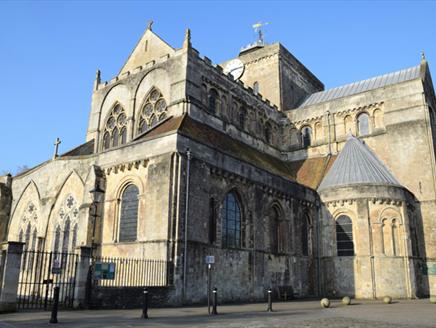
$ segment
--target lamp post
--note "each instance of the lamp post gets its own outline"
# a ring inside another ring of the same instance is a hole
[[[92,248],[93,254],[96,245],[95,244],[95,236],[96,224],[96,220],[98,216],[97,212],[98,210],[98,205],[101,201],[101,196],[103,195],[104,191],[104,190],[100,188],[98,182],[97,184],[94,188],[89,191],[92,196],[91,211],[91,215],[93,219],[92,224],[93,224],[92,231],[92,238],[91,240],[92,244]]]

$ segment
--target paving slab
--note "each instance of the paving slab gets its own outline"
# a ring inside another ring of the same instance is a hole
[[[285,328],[289,327],[302,328],[322,327],[327,328],[333,327],[348,328],[375,327],[379,328],[436,327],[436,304],[430,304],[428,300],[406,300],[395,302],[389,305],[384,304],[380,301],[355,301],[349,306],[344,306],[338,301],[332,301],[331,308],[325,309],[320,307],[319,301],[297,301],[273,304],[274,313],[266,312],[266,304],[247,304],[219,306],[218,310],[219,314],[215,316],[208,316],[206,307],[153,308],[149,309],[150,319],[141,319],[141,309],[127,310],[100,310],[60,311],[58,315],[59,324],[49,324],[50,312],[20,312],[0,315],[0,328],[31,327],[74,327],[93,328],[102,327],[106,328],[125,327],[166,327],[195,328],[199,327],[216,328],[222,327],[229,328],[240,328],[244,327],[257,328]]]

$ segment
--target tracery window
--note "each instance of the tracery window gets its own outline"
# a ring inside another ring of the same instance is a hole
[[[166,118],[167,106],[166,102],[161,92],[157,89],[153,88],[148,95],[140,112],[139,117],[138,133],[142,133],[147,131]]]
[[[222,242],[224,247],[235,248],[241,248],[241,207],[236,195],[235,192],[229,192],[225,197],[222,209]]]
[[[18,240],[25,243],[24,248],[25,252],[23,256],[23,265],[24,269],[31,269],[33,265],[34,253],[37,249],[37,233],[38,213],[38,209],[32,202],[28,202],[26,206],[23,215],[21,219],[20,226],[18,234]]]
[[[79,211],[77,202],[72,195],[68,195],[59,210],[57,220],[54,225],[53,251],[59,253],[65,253],[74,252],[77,245],[78,221]],[[66,265],[63,262],[62,265]]]
[[[133,184],[129,184],[124,190],[122,194],[121,201],[120,220],[119,218],[120,223],[119,242],[126,242],[135,241],[137,238],[137,220],[138,222],[139,189]]]
[[[358,116],[357,120],[358,134],[360,136],[368,135],[369,133],[369,115],[366,113],[362,113]]]
[[[310,146],[311,145],[312,137],[312,130],[310,126],[306,126],[302,128],[301,133],[301,143],[303,148],[306,148]]]
[[[124,109],[117,103],[112,110],[106,122],[103,135],[103,149],[108,149],[112,147],[116,147],[120,145],[125,144],[127,140],[127,118]]]
[[[354,248],[353,235],[352,222],[350,218],[346,215],[340,215],[336,220],[336,231],[337,253],[338,256],[354,256]]]

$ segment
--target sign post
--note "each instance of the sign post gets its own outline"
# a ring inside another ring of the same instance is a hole
[[[216,263],[215,262],[215,260],[214,256],[207,256],[204,258],[208,268],[207,281],[207,296],[208,312],[209,316],[211,313],[210,308],[210,304],[211,280],[211,274],[212,264]]]

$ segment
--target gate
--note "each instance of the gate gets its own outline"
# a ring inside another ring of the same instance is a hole
[[[74,253],[47,252],[43,251],[24,250],[23,252],[19,278],[17,297],[17,309],[41,309],[45,310],[50,309],[53,299],[53,286],[60,286],[59,301],[59,307],[66,308],[73,308],[74,293],[78,255]]]

